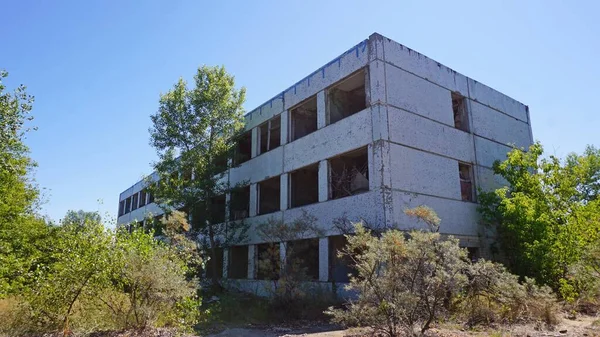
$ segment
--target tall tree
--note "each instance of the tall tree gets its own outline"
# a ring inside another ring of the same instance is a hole
[[[530,276],[557,289],[564,282],[570,265],[578,261],[589,243],[600,238],[600,150],[592,146],[588,146],[582,155],[571,153],[563,161],[554,156],[543,157],[543,147],[537,142],[527,152],[516,149],[508,153],[507,161],[494,163],[494,173],[503,177],[510,186],[481,194],[481,212],[486,222],[495,225],[498,231],[500,245],[513,271],[522,276]]]
[[[31,281],[31,276],[47,257],[45,253],[49,246],[43,243],[50,234],[50,228],[35,213],[38,202],[38,191],[30,176],[31,170],[35,167],[35,163],[29,156],[29,150],[24,143],[24,138],[28,130],[26,123],[32,119],[30,115],[34,98],[27,94],[25,85],[20,85],[12,91],[8,91],[4,82],[9,73],[0,69],[0,297],[12,292],[18,292],[23,286]]]
[[[223,67],[213,67],[203,66],[198,69],[194,79],[194,86],[189,88],[185,80],[180,79],[171,90],[161,96],[158,110],[151,118],[153,125],[149,130],[151,137],[151,143],[157,152],[159,160],[153,165],[159,177],[158,184],[151,184],[151,191],[155,196],[156,202],[167,212],[176,209],[182,210],[188,213],[193,230],[192,235],[200,235],[207,245],[212,259],[216,261],[218,257],[217,251],[218,247],[233,240],[239,240],[243,232],[242,228],[232,223],[222,226],[224,209],[215,202],[215,198],[223,195],[230,189],[224,177],[227,167],[227,159],[234,149],[237,136],[243,128],[245,89],[236,90],[233,76],[229,75]],[[213,285],[218,286],[218,279],[216,263],[211,263]]]

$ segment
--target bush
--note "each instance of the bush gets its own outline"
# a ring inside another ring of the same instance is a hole
[[[467,252],[459,247],[457,238],[442,239],[439,233],[412,231],[408,234],[397,230],[390,230],[377,237],[360,225],[356,225],[354,236],[347,236],[349,246],[338,254],[351,258],[358,274],[351,278],[347,289],[357,291],[358,298],[348,303],[347,310],[330,308],[327,313],[333,317],[333,321],[344,325],[372,327],[377,333],[382,333],[388,336],[398,336],[402,330],[409,335],[421,335],[430,328],[431,324],[444,313],[452,296],[461,290],[468,280],[462,272],[467,268]]]
[[[66,334],[135,327],[160,326],[189,327],[196,323],[199,316],[196,279],[186,279],[187,266],[172,247],[154,239],[153,233],[145,233],[140,229],[130,233],[124,230],[114,232],[104,229],[103,225],[95,221],[79,224],[66,224],[59,227],[53,257],[54,262],[41,267],[32,286],[25,289],[20,296],[16,296],[3,300],[0,306],[0,332],[12,335],[37,335],[61,331]]]
[[[539,324],[544,323],[549,326],[555,326],[558,322],[558,305],[555,296],[549,287],[536,285],[534,279],[526,278],[524,282],[520,283],[518,277],[508,272],[504,266],[484,260],[480,260],[469,266],[467,273],[469,281],[464,291],[456,300],[454,310],[458,318],[463,320],[469,326],[494,323],[510,324],[519,323],[534,323]]]

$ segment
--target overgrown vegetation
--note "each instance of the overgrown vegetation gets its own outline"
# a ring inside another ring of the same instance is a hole
[[[494,322],[513,323],[520,321],[540,321],[552,325],[556,324],[556,301],[549,288],[539,287],[530,279],[521,285],[516,276],[506,272],[501,266],[482,260],[472,264],[467,258],[467,250],[459,247],[459,241],[451,237],[444,238],[437,231],[440,219],[429,207],[419,207],[405,212],[428,223],[431,230],[403,232],[398,230],[390,230],[376,235],[357,223],[354,235],[347,235],[348,246],[338,254],[351,258],[358,274],[352,277],[347,288],[357,293],[357,298],[348,302],[346,308],[339,309],[331,308],[327,311],[335,322],[350,326],[367,326],[379,333],[389,336],[398,336],[402,333],[413,336],[423,335],[436,321],[453,316],[471,325]]]
[[[537,142],[527,152],[517,149],[510,151],[505,161],[494,163],[494,172],[506,180],[509,186],[490,192],[480,193],[481,212],[485,222],[497,230],[501,252],[506,257],[510,270],[519,275],[533,277],[540,282],[560,291],[564,298],[574,298],[576,294],[568,275],[570,267],[581,259],[582,254],[590,243],[600,239],[600,151],[592,146],[587,147],[582,155],[570,154],[563,160],[553,156],[543,157],[543,147]]]

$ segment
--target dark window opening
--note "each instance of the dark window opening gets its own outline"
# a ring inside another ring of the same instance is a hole
[[[341,81],[327,91],[328,124],[334,123],[342,119],[352,115],[365,109],[367,105],[365,85],[366,71],[363,69]]]
[[[233,246],[229,249],[228,272],[228,278],[235,279],[246,279],[248,275],[248,246]]]
[[[125,202],[124,200],[119,202],[119,207],[118,216],[122,216],[125,212]]]
[[[155,202],[155,198],[154,194],[150,192],[148,197],[148,204],[150,204]]]
[[[226,199],[225,195],[219,195],[221,196],[216,196],[211,199],[211,207],[212,223],[214,224],[221,223],[225,222],[226,208]]]
[[[147,197],[147,193],[145,189],[144,189],[139,192],[139,207],[145,206],[146,204]]]
[[[257,252],[257,279],[262,280],[275,280],[279,279],[281,263],[280,265],[280,243],[265,243],[256,246]]]
[[[305,276],[310,280],[318,280],[319,276],[319,239],[305,239],[303,240],[299,240],[287,242],[286,251],[287,260],[286,263],[287,272],[292,275]]]
[[[247,187],[236,188],[231,191],[230,206],[230,220],[240,220],[249,217],[250,186],[245,186]]]
[[[329,237],[329,281],[338,282],[349,282],[349,275],[357,276],[357,271],[353,264],[351,257],[345,255],[341,257],[338,256],[338,252],[346,248],[348,241],[344,235],[338,235]]]
[[[258,130],[260,135],[259,140],[259,154],[267,152],[276,148],[280,146],[281,126],[281,118],[282,117],[278,116],[273,118],[267,122],[261,125]]]
[[[214,260],[212,257],[211,250],[207,251],[207,256],[209,258],[206,264],[206,277],[210,280],[213,276],[213,266],[217,267],[216,268],[216,277],[220,279],[223,275],[223,248],[216,248],[216,257]]]
[[[317,100],[315,95],[290,110],[291,130],[291,141],[298,139],[317,130]]]
[[[280,177],[278,176],[258,183],[258,201],[259,205],[258,214],[266,214],[278,211],[280,210]]]
[[[469,132],[469,126],[468,115],[466,105],[466,100],[463,96],[458,93],[451,93],[452,100],[452,104],[454,123],[456,128],[464,131]]]
[[[330,199],[336,199],[365,192],[369,190],[368,152],[366,147],[354,151],[343,154],[333,158],[329,159],[330,173]]]
[[[228,167],[228,156],[226,152],[222,152],[224,153],[219,154],[213,158],[214,172],[219,173],[226,171]]]
[[[479,248],[477,247],[467,247],[468,257],[470,261],[475,262],[480,258],[479,252]]]
[[[138,193],[137,193],[132,196],[132,210],[134,210],[138,208]]]
[[[299,169],[289,174],[290,180],[290,207],[292,208],[319,202],[318,201],[318,164],[315,164]]]
[[[239,165],[251,159],[252,137],[250,132],[244,132],[236,142],[236,146],[234,150],[234,154],[233,165]]]
[[[131,197],[130,197],[125,200],[125,210],[124,214],[126,214],[130,212],[131,210]]]
[[[461,194],[461,199],[464,201],[474,201],[474,186],[473,173],[472,166],[467,164],[459,163],[459,171]]]

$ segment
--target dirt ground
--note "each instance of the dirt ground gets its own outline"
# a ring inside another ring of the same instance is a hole
[[[426,335],[430,337],[467,337],[492,336],[501,337],[515,336],[530,337],[553,336],[559,337],[568,336],[583,336],[587,337],[600,336],[600,326],[594,326],[592,323],[599,319],[597,317],[581,316],[574,320],[565,318],[558,326],[551,330],[538,329],[532,325],[527,325],[507,327],[499,327],[494,329],[475,331],[462,329],[459,327],[437,327],[430,330]],[[325,325],[306,328],[291,328],[283,327],[255,328],[235,328],[227,329],[220,333],[207,336],[208,337],[290,337],[294,336],[317,337],[357,337],[370,336],[369,331],[356,329],[343,330],[330,325]]]

